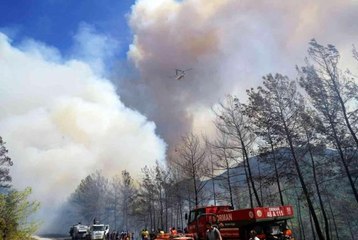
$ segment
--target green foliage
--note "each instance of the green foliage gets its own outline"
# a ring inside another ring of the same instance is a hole
[[[0,240],[4,240],[8,239],[15,240],[19,239],[20,240],[31,239],[31,235],[36,231],[38,226],[35,222],[29,221],[29,217],[32,213],[36,212],[39,207],[39,203],[35,201],[29,201],[28,198],[31,193],[31,188],[27,188],[23,191],[10,190],[7,194],[0,194]]]

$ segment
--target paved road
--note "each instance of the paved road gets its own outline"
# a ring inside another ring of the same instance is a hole
[[[71,239],[70,237],[66,238],[67,237],[63,238],[65,237],[50,237],[52,238],[44,237],[34,236],[35,239],[40,240],[71,240]]]

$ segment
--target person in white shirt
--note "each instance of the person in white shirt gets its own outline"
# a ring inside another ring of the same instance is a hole
[[[207,240],[222,240],[222,237],[220,231],[214,226],[209,222],[208,221],[206,225],[207,229],[206,236],[207,236]]]

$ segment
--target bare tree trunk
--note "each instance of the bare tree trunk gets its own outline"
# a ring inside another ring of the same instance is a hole
[[[193,184],[194,186],[194,190],[195,204],[196,207],[199,206],[198,193],[197,186],[197,182],[196,184],[197,180],[195,178],[193,180],[194,184]]]
[[[247,171],[246,161],[245,160],[243,161],[244,165],[244,170],[246,178],[246,181],[248,186],[249,196],[250,204],[250,208],[253,208],[253,201],[252,197],[251,188],[249,180],[249,177]]]
[[[152,208],[152,203],[150,203],[150,213],[151,217],[150,218],[150,222],[151,228],[152,228],[154,224],[154,228],[157,228],[155,227],[159,225],[156,224],[156,216],[155,209],[154,205]]]
[[[345,217],[345,221],[348,226],[351,237],[352,240],[356,240],[355,239],[353,231],[350,220],[346,218]]]
[[[114,189],[115,193],[113,194],[115,194],[114,203],[114,224],[115,230],[118,226],[117,225],[117,215],[118,217],[117,208],[117,204],[118,206],[117,201],[118,201],[117,196],[117,191],[118,190]]]
[[[179,202],[179,208],[180,220],[180,224],[182,231],[184,228],[183,226],[187,224],[184,224],[183,216],[182,203],[181,198]]]
[[[205,149],[202,148],[198,137],[195,136],[191,133],[183,138],[183,143],[179,151],[180,155],[183,158],[179,161],[175,162],[178,166],[179,165],[184,174],[189,178],[192,179],[192,188],[194,192],[195,207],[199,205],[199,194],[203,189],[205,182],[201,181],[200,179],[208,175],[210,168],[205,163],[206,155]]]
[[[5,228],[3,232],[3,235],[2,236],[3,240],[7,240],[7,231],[8,231],[6,227]]]
[[[168,202],[167,195],[165,192],[165,202],[164,200],[165,206],[165,217],[166,229],[168,229],[168,224],[167,226],[168,222],[168,204],[167,200]]]
[[[319,202],[324,220],[325,226],[325,231],[327,240],[330,240],[329,227],[328,219],[327,216],[325,208],[323,202],[320,189],[318,183],[316,169],[315,163],[313,155],[312,150],[310,143],[309,137],[306,132],[306,134],[308,149],[312,165],[313,176],[314,182],[316,189]]]
[[[298,216],[299,228],[300,240],[305,240],[305,234],[303,226],[302,217],[301,207],[300,204],[300,200],[297,194],[297,191],[296,194],[297,204],[298,212]]]
[[[269,136],[269,142],[271,149],[271,151],[273,155],[274,168],[275,172],[277,186],[278,188],[279,194],[281,205],[284,205],[284,202],[281,187],[280,183],[278,170],[277,166],[275,149],[274,148],[272,139],[270,133]]]
[[[211,146],[210,151],[211,168],[212,184],[214,201],[214,205],[216,205],[215,179],[214,176],[214,164],[213,157],[211,156],[215,155],[217,160],[216,165],[217,166],[221,168],[225,168],[225,172],[227,185],[229,196],[229,201],[232,207],[234,205],[233,192],[232,188],[231,175],[231,164],[230,166],[231,161],[229,160],[233,160],[232,155],[231,157],[232,150],[228,143],[228,138],[222,131],[221,134],[220,139],[219,139],[214,143],[207,143]]]
[[[307,187],[304,181],[298,161],[293,144],[290,133],[287,126],[284,118],[282,118],[282,122],[284,126],[287,141],[289,145],[291,153],[299,180],[300,181],[303,192],[306,198],[307,203],[309,208],[310,213],[311,212],[314,223],[317,233],[319,239],[321,240],[325,240],[325,238],[321,230],[319,222],[316,214],[314,208],[312,201],[311,201]],[[282,112],[281,115],[282,117]]]
[[[210,155],[211,164],[211,168],[212,172],[211,171],[212,179],[211,177],[212,183],[213,195],[214,201],[214,205],[216,205],[216,196],[215,185],[214,170],[212,155]]]
[[[244,159],[244,160],[247,164],[248,176],[249,176],[248,181],[250,181],[252,186],[252,189],[254,193],[255,198],[257,202],[258,206],[262,206],[257,190],[255,186],[255,181],[254,183],[253,177],[251,171],[249,160],[249,158],[246,147],[244,143],[241,138],[241,140],[240,140],[243,153]]]
[[[230,168],[227,163],[227,180],[229,191],[229,195],[230,203],[232,207],[234,206],[233,197],[232,189],[231,185],[230,172]],[[225,153],[225,158],[227,158],[226,154]],[[226,160],[227,162],[227,159]]]
[[[341,107],[345,123],[349,131],[353,138],[357,149],[358,149],[358,139],[356,134],[353,129],[348,117],[347,112],[347,110],[342,97],[341,92],[339,89],[337,81],[339,76],[333,72],[332,71],[329,67],[329,65],[332,65],[333,68],[335,72],[337,71],[336,66],[331,64],[328,63],[330,62],[327,62],[327,58],[325,57],[323,52],[320,53],[322,54],[321,56],[324,61],[325,65],[325,69],[328,74],[330,77],[333,88],[333,90],[336,94]]]
[[[264,201],[262,186],[262,178],[260,164],[258,161],[258,170],[260,182],[259,181],[260,196],[262,202],[260,202],[264,205],[265,204]]]
[[[333,133],[334,140],[346,173],[351,187],[357,203],[358,201],[358,192],[356,188],[347,164],[342,148],[343,148],[342,143],[339,138],[335,123],[337,120],[332,114],[332,108],[328,100],[333,97],[335,98],[329,101],[338,101],[340,105],[340,109],[344,119],[338,119],[339,122],[343,120],[355,142],[356,148],[358,148],[358,139],[352,127],[348,117],[347,112],[339,85],[342,83],[339,80],[339,70],[337,66],[339,57],[339,53],[333,46],[325,47],[317,43],[314,39],[310,43],[309,53],[311,57],[318,65],[318,70],[314,69],[314,73],[317,74],[317,78],[310,79],[310,85],[301,80],[301,84],[303,84],[305,89],[309,92],[309,89],[319,89],[319,92],[311,92],[310,95],[312,99],[318,96],[323,96],[322,100],[320,103],[321,106],[317,106],[329,122],[329,126]],[[312,87],[312,82],[319,78],[320,78],[319,82],[321,83],[319,88]],[[321,75],[325,75],[329,77],[329,80],[321,79]],[[323,107],[321,102],[325,103]],[[327,84],[326,81],[330,81]]]
[[[334,126],[333,121],[331,118],[329,119],[332,131],[333,131],[334,137],[336,144],[337,149],[339,153],[340,158],[343,164],[345,172],[346,172],[351,187],[356,200],[358,203],[358,193],[354,183],[353,179],[349,170],[348,165],[344,156],[343,150],[341,145],[342,145],[340,141],[339,140],[336,129]]]
[[[312,217],[310,213],[309,216],[310,223],[312,235],[313,240],[317,240],[316,239],[315,229],[312,221]]]
[[[252,143],[252,139],[251,138],[253,135],[249,127],[249,119],[244,113],[244,107],[240,103],[238,99],[231,96],[227,98],[226,106],[225,104],[220,104],[221,108],[220,113],[216,113],[219,120],[216,124],[217,129],[222,133],[230,137],[231,140],[235,142],[235,146],[236,150],[242,153],[243,159],[246,164],[247,174],[247,180],[251,186],[258,206],[262,206],[255,183],[253,176],[252,171],[249,160],[249,155],[248,151]]]
[[[327,199],[328,203],[330,210],[330,211],[332,218],[334,226],[336,237],[337,240],[339,240],[339,237],[338,230],[335,218],[335,215],[334,215],[330,200],[329,199],[328,197]]]

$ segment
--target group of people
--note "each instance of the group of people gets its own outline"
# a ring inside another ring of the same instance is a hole
[[[219,230],[216,226],[209,222],[207,222],[206,227],[207,229],[206,234],[207,240],[222,240],[222,238],[221,234]],[[157,234],[152,234],[145,228],[141,230],[140,236],[141,234],[141,240],[148,240],[155,239],[157,235],[162,235],[166,234],[161,230],[159,228]],[[249,234],[249,240],[261,240],[257,237],[257,233],[255,231],[255,230],[251,230]],[[178,232],[176,228],[172,227],[169,232],[170,236],[170,237],[174,237],[178,235]],[[126,239],[120,238],[120,239],[124,240],[128,240]]]
[[[163,230],[159,229],[158,229],[156,233],[153,229],[150,233],[147,229],[147,228],[142,229],[141,234],[140,232],[141,238],[141,240],[151,240],[155,239],[159,237],[159,238],[163,237],[162,238],[167,235],[171,237],[173,237],[177,236],[180,231],[178,233],[178,230],[174,227],[173,227],[169,229],[169,235],[164,232]]]
[[[158,228],[156,232],[154,229],[150,232],[146,229],[148,228],[143,228],[141,232],[140,233],[141,240],[145,240],[162,239],[167,239],[177,237],[184,232],[180,229],[176,229],[175,227],[171,227],[168,232],[163,231],[161,228]]]
[[[112,231],[113,232],[109,234],[108,239],[109,240],[132,240],[133,238],[133,233],[126,232],[124,231],[120,232]]]

